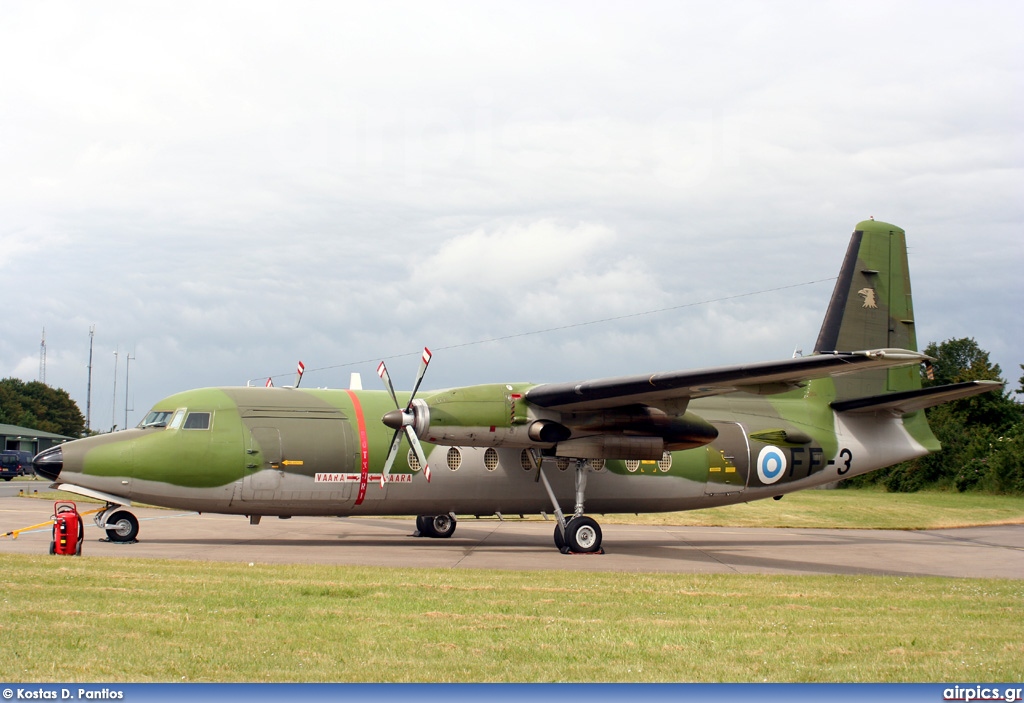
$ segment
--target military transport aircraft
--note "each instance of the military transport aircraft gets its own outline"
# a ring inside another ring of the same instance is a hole
[[[459,515],[555,513],[554,543],[565,553],[601,552],[602,532],[590,513],[681,511],[775,497],[871,471],[941,449],[922,411],[933,405],[1001,388],[999,382],[976,382],[922,388],[919,365],[929,360],[917,350],[904,230],[872,219],[856,225],[813,354],[776,361],[566,383],[502,383],[451,388],[416,396],[431,356],[425,349],[412,393],[396,393],[383,362],[378,369],[384,391],[230,387],[187,391],[163,399],[135,429],[76,440],[40,453],[33,462],[37,474],[53,481],[53,487],[107,501],[95,520],[113,541],[135,541],[139,520],[125,508],[134,501],[180,509],[244,515],[255,525],[265,516],[411,515],[423,537],[451,537]]]

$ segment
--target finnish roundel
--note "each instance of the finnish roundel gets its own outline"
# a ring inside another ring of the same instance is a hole
[[[759,453],[757,463],[757,470],[758,476],[762,483],[768,485],[773,484],[779,480],[785,472],[787,464],[784,453],[777,447],[769,445],[764,447]]]

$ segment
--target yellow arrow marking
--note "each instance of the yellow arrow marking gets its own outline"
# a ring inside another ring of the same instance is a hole
[[[301,460],[285,460],[280,463],[285,466],[300,466],[305,463]]]

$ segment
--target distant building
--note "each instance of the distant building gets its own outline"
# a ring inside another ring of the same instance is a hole
[[[7,451],[26,451],[35,454],[54,446],[76,438],[23,427],[5,424],[0,424],[0,450]]]

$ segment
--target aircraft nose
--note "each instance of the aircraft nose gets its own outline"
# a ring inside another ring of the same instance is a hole
[[[56,446],[46,450],[36,455],[33,459],[32,463],[36,474],[52,481],[56,481],[63,468],[63,452],[60,446]]]

